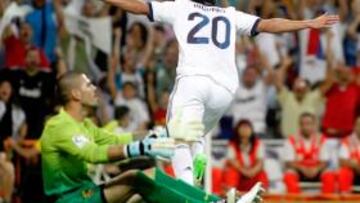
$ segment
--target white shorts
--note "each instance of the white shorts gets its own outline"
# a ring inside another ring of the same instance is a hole
[[[174,88],[171,94],[169,103],[168,107],[167,122],[171,117],[176,109],[181,109],[182,115],[182,119],[189,119],[191,120],[198,119],[202,121],[205,127],[204,135],[214,128],[216,124],[228,109],[233,99],[233,95],[227,89],[220,85],[210,78],[206,76],[184,76],[177,79],[175,83]]]

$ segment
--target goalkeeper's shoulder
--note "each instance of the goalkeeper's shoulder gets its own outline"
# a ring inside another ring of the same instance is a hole
[[[41,137],[63,137],[70,133],[72,131],[76,131],[76,130],[78,127],[74,121],[68,119],[64,119],[61,115],[57,114],[49,118],[45,123],[44,129]],[[60,134],[61,134],[61,136],[57,136]]]

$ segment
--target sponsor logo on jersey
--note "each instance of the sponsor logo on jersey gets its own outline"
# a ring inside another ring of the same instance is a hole
[[[82,148],[89,142],[89,139],[84,135],[74,135],[72,138],[73,143],[79,148],[81,149]]]
[[[87,189],[82,191],[82,196],[84,199],[88,199],[92,197],[94,193],[95,192],[91,189]]]

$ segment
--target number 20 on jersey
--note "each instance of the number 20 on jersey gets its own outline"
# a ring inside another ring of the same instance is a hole
[[[188,16],[188,20],[191,21],[195,20],[195,18],[199,18],[202,20],[192,28],[189,33],[187,37],[187,42],[190,44],[209,44],[210,39],[210,37],[215,46],[216,46],[221,49],[225,49],[229,47],[230,43],[230,31],[231,25],[229,21],[226,17],[222,16],[218,16],[213,18],[210,24],[210,19],[206,16],[200,13],[194,12],[196,13],[192,13]],[[218,28],[220,23],[223,23],[225,26],[225,40],[221,41],[217,39],[218,32]],[[211,36],[205,36],[199,37],[201,36],[195,36],[199,31],[205,27],[206,26],[211,26]]]

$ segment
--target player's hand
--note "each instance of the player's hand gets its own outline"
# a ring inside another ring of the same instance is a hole
[[[317,29],[328,28],[330,27],[339,21],[339,16],[337,15],[329,15],[326,13],[316,18],[311,20],[309,26],[310,28]]]
[[[128,157],[146,156],[155,157],[159,156],[165,158],[171,158],[174,154],[175,144],[175,140],[171,138],[160,138],[149,136],[147,137],[141,141],[137,141],[130,144],[126,146],[127,154]]]
[[[182,117],[182,111],[180,110],[176,110],[174,115],[172,119],[169,122],[167,126],[169,135],[169,137],[173,138],[176,140],[182,140],[188,142],[193,142],[198,140],[203,136],[204,130],[204,126],[200,120],[193,119],[189,118],[186,122]]]
[[[312,179],[316,177],[319,171],[318,170],[315,166],[314,168],[308,168],[303,171],[304,175],[308,178]]]
[[[165,138],[169,137],[167,133],[166,128],[161,126],[156,126],[151,130],[149,130],[148,135],[147,133],[146,137],[159,138]]]
[[[175,140],[171,138],[153,138],[150,137],[146,138],[142,141],[144,149],[144,155],[149,155],[147,156],[155,157],[159,156],[165,158],[171,158],[174,154],[175,144]]]
[[[249,178],[251,178],[255,177],[258,173],[255,169],[254,171],[254,168],[248,168],[250,169],[246,170],[246,173],[244,175]]]

